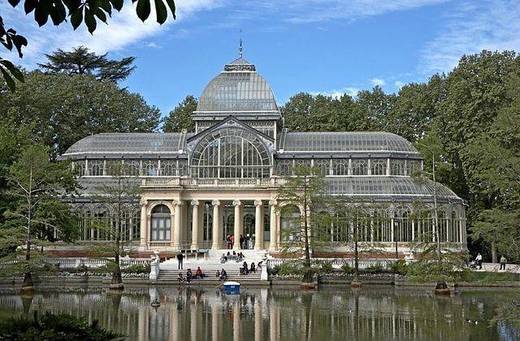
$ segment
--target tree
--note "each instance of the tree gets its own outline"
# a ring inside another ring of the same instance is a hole
[[[393,108],[396,97],[395,95],[387,95],[379,85],[370,90],[364,90],[359,92],[357,96],[356,103],[357,108],[366,118],[366,125],[358,130],[376,130],[374,131],[382,130],[386,131],[388,124],[388,118]]]
[[[49,62],[42,64],[38,64],[43,70],[49,73],[63,73],[69,75],[92,75],[98,80],[110,80],[116,82],[126,79],[135,68],[133,64],[135,57],[127,57],[120,60],[111,60],[107,58],[107,54],[99,55],[89,51],[86,47],[80,46],[68,52],[60,49],[50,54],[45,54]]]
[[[125,252],[125,244],[122,240],[122,236],[123,222],[125,222],[125,213],[129,210],[134,211],[139,205],[139,185],[134,179],[124,175],[129,173],[124,164],[114,161],[109,163],[108,168],[108,172],[111,176],[111,181],[101,186],[97,190],[98,194],[94,199],[108,208],[112,218],[110,223],[100,222],[97,227],[107,236],[107,243],[99,248],[103,251],[107,251],[114,255],[114,260],[112,274],[112,278],[110,288],[116,290],[121,290],[124,288],[121,274],[120,261]]]
[[[164,132],[182,132],[183,130],[190,131],[194,131],[195,125],[192,116],[193,112],[197,110],[197,100],[193,95],[188,95],[184,100],[175,107],[163,121],[164,125],[163,128]]]
[[[64,209],[61,205],[57,204],[57,198],[60,192],[75,190],[75,179],[67,162],[55,163],[49,161],[48,147],[40,145],[30,145],[21,151],[20,158],[11,165],[7,178],[10,186],[7,193],[16,203],[14,209],[4,212],[10,226],[23,229],[25,233],[25,268],[23,288],[33,289],[32,274],[31,253],[35,231],[38,226],[50,227],[59,231],[62,226],[63,219],[56,220],[47,210],[56,212],[55,208]]]
[[[311,283],[313,279],[313,272],[311,266],[311,253],[320,246],[320,237],[326,235],[324,231],[330,224],[325,223],[331,216],[327,213],[327,198],[325,194],[325,182],[318,169],[307,167],[294,167],[294,176],[286,177],[283,185],[279,187],[276,196],[277,200],[283,204],[281,215],[290,215],[289,208],[298,208],[298,212],[288,226],[284,226],[282,230],[282,236],[284,240],[282,247],[285,252],[303,252],[304,256],[304,272],[303,283]]]
[[[48,75],[35,71],[27,74],[25,83],[20,86],[15,93],[5,92],[3,98],[5,104],[3,115],[20,126],[31,126],[33,135],[38,138],[42,143],[51,147],[51,154],[53,158],[63,153],[73,144],[82,138],[92,134],[107,132],[147,132],[154,131],[158,126],[160,115],[159,110],[146,104],[141,96],[118,88],[117,84],[110,81],[97,81],[93,76],[85,75],[76,75],[70,76],[62,74]]]
[[[16,8],[22,2],[26,14],[34,13],[34,20],[41,26],[45,25],[50,18],[54,25],[59,25],[66,21],[70,22],[71,26],[76,29],[84,22],[89,32],[92,33],[96,30],[98,20],[107,23],[108,19],[112,14],[112,10],[121,11],[126,1],[122,0],[87,0],[81,1],[59,0],[8,0],[9,4]],[[20,57],[23,57],[22,50],[28,43],[26,38],[18,34],[15,29],[5,27],[2,17],[0,15],[0,42],[8,50],[16,49]],[[0,58],[0,72],[11,90],[15,90],[15,79],[23,82],[23,76],[20,72],[12,63],[5,59]],[[174,19],[175,19],[175,4],[174,0],[154,0],[157,23],[162,24],[167,20],[169,8]],[[136,8],[136,14],[143,22],[151,15],[151,0],[132,0],[132,3],[137,3]]]

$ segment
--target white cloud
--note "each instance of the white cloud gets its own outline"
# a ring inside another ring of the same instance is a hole
[[[394,85],[397,90],[400,90],[405,84],[404,82],[400,81],[396,81],[395,80]]]
[[[382,87],[387,83],[383,80],[384,79],[374,78],[370,80],[370,82],[373,86],[377,86]]]
[[[338,99],[345,94],[346,94],[352,97],[356,97],[360,89],[353,87],[344,87],[346,88],[337,89],[326,91],[311,92],[310,94],[313,95],[320,95],[334,97],[332,98]]]
[[[31,15],[24,15],[22,6],[14,8],[5,3],[0,4],[0,9],[7,27],[15,26],[19,33],[26,36],[30,43],[24,51],[24,59],[18,61],[10,55],[10,58],[26,66],[31,66],[43,59],[43,53],[48,53],[58,48],[66,50],[81,45],[88,46],[93,52],[102,53],[120,50],[132,44],[159,33],[173,23],[181,21],[196,12],[213,8],[220,5],[223,0],[184,0],[177,2],[177,21],[170,18],[165,24],[160,25],[155,22],[155,14],[153,10],[148,20],[143,23],[136,15],[134,6],[127,3],[121,12],[115,12],[107,25],[99,21],[96,30],[92,36],[83,25],[74,32],[69,23],[64,23],[57,27],[52,25],[50,21],[44,27],[38,27]]]
[[[421,71],[425,74],[450,71],[455,66],[462,55],[477,53],[484,49],[491,50],[520,50],[520,3],[516,0],[489,0],[475,1],[466,0],[458,3],[455,9],[445,19],[447,23],[436,38],[426,44],[422,52],[422,60],[420,64]]]
[[[282,2],[284,11],[287,14],[289,22],[298,23],[309,23],[340,19],[353,20],[364,17],[380,15],[389,12],[408,10],[415,8],[447,2],[448,0],[389,0],[385,1],[379,0],[287,0]],[[277,6],[271,1],[266,0],[262,3],[270,3],[272,7]]]

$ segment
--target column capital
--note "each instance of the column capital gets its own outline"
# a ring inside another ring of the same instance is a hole
[[[198,206],[199,204],[199,200],[191,200],[190,204],[192,205],[190,206]]]
[[[242,204],[243,203],[239,200],[234,200],[233,202],[233,206],[241,206]]]
[[[140,203],[140,206],[146,206],[148,204],[148,200],[146,199],[141,199],[139,203]]]
[[[278,204],[277,200],[274,199],[269,201],[269,205],[273,206],[277,206]]]
[[[255,200],[254,203],[255,206],[262,206],[263,204],[262,200]]]
[[[172,203],[173,206],[181,206],[185,205],[185,201],[181,200],[173,200]]]
[[[212,203],[213,206],[220,206],[221,203],[220,200],[213,200]]]

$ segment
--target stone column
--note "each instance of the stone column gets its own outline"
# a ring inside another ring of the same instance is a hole
[[[240,250],[241,248],[240,241],[240,237],[243,233],[242,210],[242,204],[240,200],[235,200],[234,202],[233,200],[234,210],[234,242],[233,249],[236,250]]]
[[[269,250],[272,251],[276,251],[278,247],[277,237],[278,233],[277,219],[276,214],[277,214],[276,205],[276,201],[272,200],[270,202],[270,245]]]
[[[220,204],[221,204],[219,200],[214,200],[212,201],[213,209],[213,224],[212,229],[213,227],[212,239],[213,237],[212,244],[212,249],[217,250],[221,248],[221,237],[220,216]]]
[[[255,242],[254,249],[256,250],[260,250],[264,248],[264,223],[263,204],[261,200],[255,200],[254,205],[255,203]]]
[[[183,201],[179,200],[179,201],[174,202],[175,211],[173,228],[172,239],[172,246],[177,249],[181,249],[181,244],[182,214],[182,209]]]
[[[148,238],[147,237],[148,233],[147,212],[147,205],[146,201],[142,201],[141,204],[140,225],[140,247],[145,248],[147,247]]]
[[[199,217],[200,217],[199,212],[199,201],[197,200],[193,200],[191,201],[192,209],[192,238],[191,249],[195,249],[195,250],[199,248],[199,239],[200,241],[199,232],[199,228],[200,224]]]

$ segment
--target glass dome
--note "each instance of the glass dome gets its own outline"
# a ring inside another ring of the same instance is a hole
[[[201,96],[197,108],[197,112],[253,112],[257,113],[266,112],[277,112],[278,108],[271,88],[264,78],[257,73],[254,66],[241,57],[225,66],[225,70],[208,83]]]

